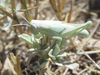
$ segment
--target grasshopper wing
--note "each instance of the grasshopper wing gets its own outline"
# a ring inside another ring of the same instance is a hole
[[[59,36],[59,34],[65,29],[62,25],[61,27],[62,22],[60,21],[52,21],[48,20],[50,21],[46,20],[48,21],[41,21],[39,27],[40,33],[44,34],[50,37],[55,36]]]

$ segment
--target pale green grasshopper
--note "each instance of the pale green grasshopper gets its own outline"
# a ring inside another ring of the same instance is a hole
[[[77,35],[83,37],[87,37],[89,34],[87,30],[84,30],[87,28],[91,26],[92,22],[90,21],[87,22],[83,24],[78,24],[64,23],[61,21],[46,20],[31,20],[31,22],[29,22],[21,15],[30,25],[30,31],[34,34],[38,34],[40,31],[41,34],[45,34],[47,36],[55,39],[62,40],[62,37],[69,36],[69,35],[73,36]]]
[[[42,34],[44,34],[49,37],[54,39],[61,40],[62,40],[63,37],[69,36],[71,36],[67,38],[71,38],[73,36],[77,35],[83,37],[87,37],[89,34],[87,30],[84,29],[89,28],[87,27],[91,26],[92,22],[90,21],[87,22],[83,24],[78,24],[64,23],[62,21],[58,21],[46,20],[32,20],[30,23],[30,29],[33,34],[38,34],[40,32]]]
[[[63,52],[60,50],[61,46],[66,39],[62,39],[67,36],[67,40],[68,39],[72,37],[78,35],[76,36],[87,37],[89,34],[87,30],[84,30],[89,27],[89,25],[90,27],[92,23],[93,22],[89,21],[83,24],[78,24],[64,23],[61,21],[45,20],[33,20],[30,22],[29,22],[26,20],[30,25],[30,31],[35,35],[39,33],[40,33],[49,37],[55,39],[51,46],[43,50],[41,49],[43,48],[38,49],[38,48],[35,50],[36,54],[40,53],[42,54],[40,60],[42,60],[43,62],[41,63],[44,63],[43,59],[44,60],[47,60],[47,58],[51,58],[53,61],[54,62],[56,63],[57,61],[57,64],[61,62],[58,61],[58,58],[60,61],[59,57],[63,57],[66,56],[66,52]],[[40,67],[40,66],[43,64],[40,64],[39,69]],[[33,55],[35,55],[34,53]]]
[[[76,36],[77,35],[83,37],[87,37],[89,34],[87,30],[84,30],[87,28],[91,26],[92,22],[90,21],[87,22],[83,24],[78,24],[64,23],[61,21],[46,20],[33,20],[30,22],[29,22],[21,15],[30,25],[30,31],[34,34],[36,35],[37,34],[40,32],[42,34],[54,39],[61,40],[63,39],[61,38],[68,36],[66,37],[71,38],[72,36]],[[69,35],[70,37],[68,37]]]
[[[83,37],[87,37],[89,34],[87,30],[84,29],[89,28],[87,27],[91,26],[92,22],[90,21],[87,22],[83,24],[78,24],[64,23],[62,21],[58,21],[46,20],[32,20],[30,23],[30,29],[33,34],[38,34],[40,31],[41,34],[45,34],[45,35],[54,39],[62,40],[62,37],[65,37],[71,35],[69,36],[73,36],[77,35]]]
[[[92,22],[90,21],[87,22],[83,24],[78,24],[64,23],[62,21],[58,21],[44,20],[32,20],[30,23],[30,29],[33,34],[38,34],[40,31],[41,34],[45,34],[47,36],[55,39],[62,40],[62,36],[63,37],[71,35],[73,36],[77,35],[83,37],[87,37],[89,34],[87,30],[84,29],[89,28],[87,27],[91,26]]]

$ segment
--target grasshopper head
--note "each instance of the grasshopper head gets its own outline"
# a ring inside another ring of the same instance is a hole
[[[39,26],[39,21],[37,20],[33,20],[30,22],[30,26],[33,26],[36,30]]]
[[[38,25],[39,27],[39,22],[35,20],[32,20],[30,23],[30,31],[34,34],[38,34],[39,32]]]

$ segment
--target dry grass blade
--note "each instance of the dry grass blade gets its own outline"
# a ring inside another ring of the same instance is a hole
[[[53,0],[49,0],[54,10],[57,10],[56,1],[55,0],[51,1]]]
[[[7,17],[6,13],[4,16],[0,18],[0,20],[5,19],[3,18]]]
[[[82,52],[78,52],[78,54],[85,54],[83,53],[89,54],[100,53],[100,50],[96,50],[98,51],[88,51]]]
[[[17,10],[17,12],[24,12],[29,11],[33,9],[38,8],[40,6],[36,6],[29,8],[25,9]]]
[[[0,72],[3,66],[1,62],[0,60]]]
[[[31,5],[32,1],[30,0],[28,0],[29,5]]]
[[[73,0],[71,0],[71,4],[69,13],[67,13],[64,21],[66,23],[70,23],[72,13],[73,5],[74,4]]]
[[[23,12],[29,11],[33,9],[38,8],[40,6],[36,6],[26,9],[17,10],[17,12]],[[3,18],[7,17],[6,13],[4,16],[0,18],[0,20],[5,19]],[[11,14],[16,13],[16,12],[12,12],[14,13],[9,13]]]
[[[58,10],[61,17],[63,16],[61,16],[62,14],[62,7],[61,2],[62,1],[58,0]]]
[[[71,4],[70,11],[68,14],[68,21],[66,22],[70,23],[72,11],[73,5],[74,4],[73,0],[71,0]]]
[[[62,8],[64,6],[65,0],[63,0],[61,4]]]
[[[49,1],[55,13],[56,12],[58,11],[57,8],[55,0],[54,1],[50,0]]]
[[[30,22],[32,19],[31,15],[29,11],[26,11],[25,14],[26,19]],[[27,4],[26,1],[27,0],[20,0],[21,2],[22,7],[23,9],[27,9],[27,5],[25,4]]]
[[[66,68],[63,74],[64,75],[66,75],[69,69],[70,68]]]
[[[1,12],[2,11],[8,16],[12,19],[13,19],[14,23],[18,23],[9,12],[8,12],[2,8],[0,7]],[[17,26],[18,29],[20,33],[23,33],[24,32],[20,26]]]
[[[69,14],[67,12],[65,18],[64,23],[67,23],[68,21],[68,16]]]
[[[16,17],[16,13],[14,13],[14,9],[16,9],[15,0],[10,0],[11,2],[12,8],[13,18],[18,22],[14,24],[19,24],[19,21],[17,15]],[[16,30],[16,29],[15,28],[15,30]]]
[[[26,19],[30,22],[32,19],[31,15],[29,11],[26,11],[25,13],[24,11]],[[20,0],[21,2],[21,4],[23,9],[27,9],[27,5],[25,4],[27,4],[26,1],[27,0]],[[29,32],[29,28],[28,26],[27,35]]]
[[[86,68],[84,69],[77,74],[79,75],[88,70],[88,68]]]
[[[12,15],[4,9],[0,7],[1,12],[2,11],[8,16],[12,19],[13,19]]]
[[[61,13],[60,14],[57,4],[56,6],[56,1],[54,0],[49,0],[50,4],[51,4],[52,8],[53,9],[55,14],[56,14],[57,18],[62,21],[63,19]],[[62,7],[60,3],[59,4],[60,9]],[[60,11],[62,12],[61,9]],[[59,1],[58,0],[58,2],[59,2]]]
[[[26,9],[17,10],[17,12],[23,12],[29,11],[33,9],[38,8],[40,6],[36,6]],[[0,18],[0,20],[5,19],[3,18],[7,17],[6,13],[4,16]],[[16,12],[14,12],[10,14],[16,13]]]
[[[13,61],[14,67],[17,74],[18,75],[23,75],[22,72],[20,65],[20,59],[17,54],[15,57],[13,53],[10,53],[11,60]]]
[[[35,9],[35,15],[34,19],[37,19],[38,11],[38,7]],[[37,7],[39,3],[39,0],[36,0],[36,5]]]
[[[14,10],[16,6],[15,5],[15,0],[9,0],[11,1],[12,9],[13,17],[17,18],[16,13],[14,13]]]
[[[8,57],[7,57],[4,64],[2,71],[2,75],[13,75],[11,74],[16,75],[18,74],[16,73],[13,66]]]
[[[87,66],[86,66],[89,70],[100,75],[100,71],[89,67]]]
[[[69,13],[67,13],[64,21],[65,23],[67,23],[65,22],[70,23],[72,12],[74,2],[75,1],[71,0],[71,4]],[[73,46],[75,46],[73,39],[71,37],[70,42]]]
[[[61,8],[62,8],[60,0],[58,0],[58,6],[59,10],[58,8],[59,12],[61,12]]]

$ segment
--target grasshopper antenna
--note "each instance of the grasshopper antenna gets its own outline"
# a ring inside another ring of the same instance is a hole
[[[18,12],[14,9],[16,13],[17,13],[29,24],[30,24],[28,20]]]
[[[23,25],[31,27],[29,26],[31,25],[25,24],[15,24],[11,26],[14,26]]]

